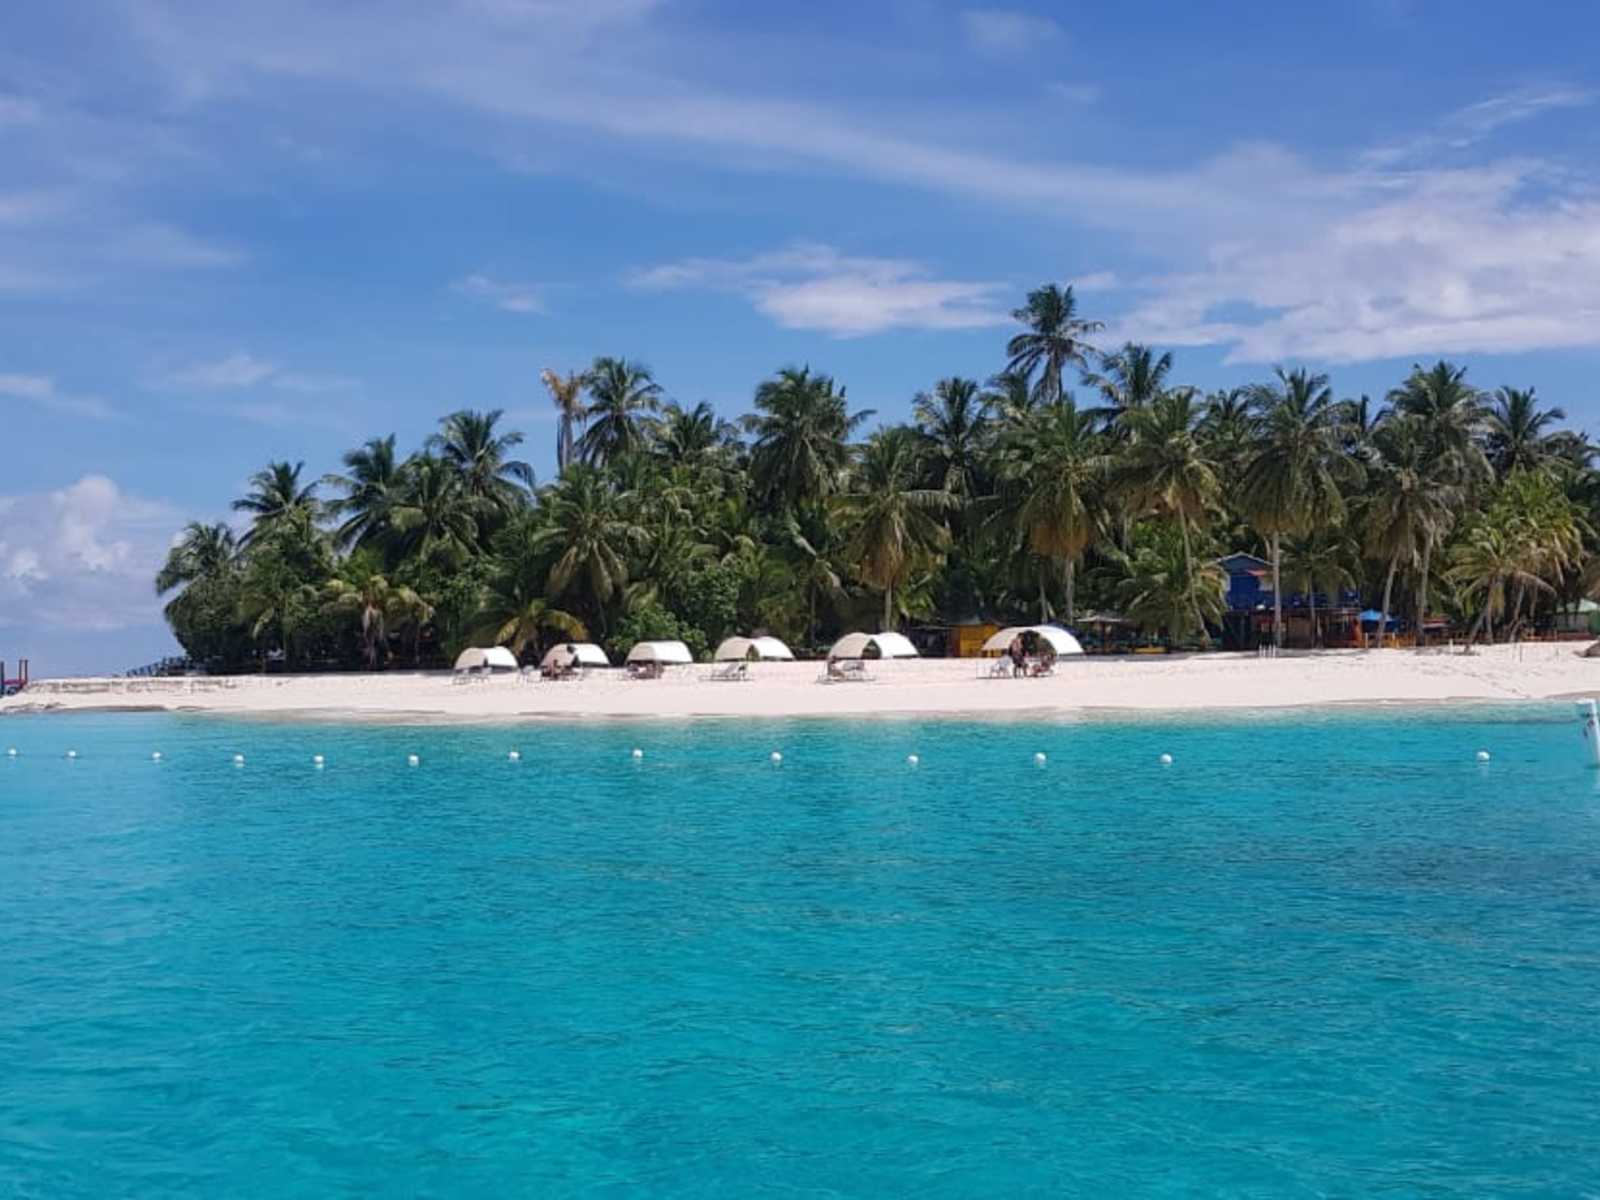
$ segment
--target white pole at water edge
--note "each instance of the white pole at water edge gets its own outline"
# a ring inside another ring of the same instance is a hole
[[[1578,708],[1585,721],[1584,730],[1585,738],[1589,746],[1594,764],[1600,768],[1600,717],[1595,700],[1593,698],[1579,702]]]

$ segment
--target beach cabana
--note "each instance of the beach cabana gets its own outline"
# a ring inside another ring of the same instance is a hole
[[[892,632],[883,632],[872,634],[852,632],[839,639],[830,650],[828,655],[829,659],[860,659],[874,657],[882,659],[918,657],[918,651],[904,635]]]
[[[792,661],[795,657],[791,649],[782,640],[769,636],[755,637],[731,637],[724,640],[716,649],[714,657],[717,662],[738,662],[753,659],[765,661]]]
[[[597,645],[590,643],[561,643],[551,648],[544,657],[541,664],[541,673],[548,678],[569,678],[575,676],[580,670],[595,667],[602,668],[610,666],[609,660],[602,649]]]
[[[481,671],[486,673],[498,671],[515,672],[518,667],[517,659],[506,647],[494,646],[485,648],[469,647],[460,653],[454,663],[454,670],[458,672]]]
[[[655,664],[659,666],[689,664],[693,662],[692,654],[684,642],[676,640],[642,641],[635,644],[629,651],[626,658],[627,664]]]
[[[1002,654],[1008,649],[1014,637],[1032,635],[1038,642],[1049,646],[1057,656],[1066,655],[1080,655],[1084,652],[1076,637],[1066,630],[1057,626],[1047,625],[1036,625],[1021,627],[1010,627],[999,630],[983,644],[984,654]]]

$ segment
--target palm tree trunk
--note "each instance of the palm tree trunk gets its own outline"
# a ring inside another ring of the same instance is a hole
[[[1426,646],[1425,622],[1428,586],[1433,539],[1431,531],[1424,535],[1423,551],[1418,591],[1417,612],[1416,645],[1419,650]]]
[[[885,587],[883,619],[880,628],[885,633],[891,630],[892,611],[893,585],[891,584]]]
[[[1398,551],[1391,559],[1386,578],[1383,594],[1378,631],[1378,648],[1383,648],[1387,627],[1394,578],[1397,570],[1399,556]]]
[[[1075,622],[1075,556],[1069,556],[1066,561],[1065,570],[1065,601],[1066,619],[1068,626]]]
[[[1184,553],[1185,581],[1185,588],[1198,634],[1205,635],[1205,625],[1193,587],[1194,581],[1192,559],[1192,549],[1187,519],[1181,514],[1178,519]]]
[[[1046,573],[1049,560],[1041,558],[1039,567],[1038,586],[1039,619],[1042,624],[1048,620],[1048,603],[1046,595]]]
[[[1282,650],[1283,644],[1281,578],[1281,532],[1274,530],[1271,541],[1273,589],[1274,595],[1274,648]]]
[[[1315,598],[1316,594],[1316,581],[1312,578],[1309,582],[1310,637],[1311,645],[1314,650],[1319,643],[1317,623],[1317,614]]]

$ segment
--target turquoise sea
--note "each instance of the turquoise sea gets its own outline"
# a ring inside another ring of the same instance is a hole
[[[1572,1197],[1600,1195],[1600,783],[1569,705],[1518,708],[1063,723],[901,721],[412,728],[246,722],[136,714],[0,720],[0,839],[0,1196],[903,1196]]]

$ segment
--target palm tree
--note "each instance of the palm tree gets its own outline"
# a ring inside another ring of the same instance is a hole
[[[1201,411],[1193,389],[1176,389],[1162,394],[1149,407],[1131,411],[1126,424],[1131,438],[1116,468],[1116,488],[1137,508],[1171,520],[1177,525],[1186,558],[1185,576],[1192,580],[1197,577],[1192,560],[1191,529],[1197,527],[1221,496],[1215,464],[1197,433]],[[1195,618],[1203,624],[1201,600],[1195,597]]]
[[[1561,407],[1539,408],[1534,388],[1522,389],[1503,387],[1495,392],[1486,416],[1488,457],[1497,477],[1504,479],[1517,469],[1530,469],[1543,466],[1554,457],[1553,432],[1548,429],[1553,423],[1565,419],[1566,414]]]
[[[931,393],[920,392],[913,399],[913,412],[917,428],[924,442],[924,456],[932,464],[931,479],[934,485],[966,502],[980,494],[982,457],[992,430],[990,403],[975,380],[952,377],[937,381]]]
[[[541,636],[548,629],[570,639],[587,640],[588,632],[583,622],[571,614],[552,605],[543,594],[546,573],[543,552],[532,537],[522,536],[520,528],[511,540],[515,550],[502,560],[490,580],[477,621],[479,639],[504,646],[520,657],[531,642],[536,654],[542,649]]]
[[[957,499],[947,491],[917,487],[921,467],[917,433],[902,426],[880,431],[866,443],[850,490],[837,498],[837,510],[852,531],[847,552],[863,582],[884,593],[883,630],[892,628],[895,587],[904,585],[916,567],[937,557],[948,546],[949,532],[935,515],[956,507]]]
[[[1402,565],[1408,566],[1421,562],[1423,544],[1431,544],[1449,518],[1455,494],[1442,490],[1438,480],[1430,474],[1429,444],[1423,419],[1407,414],[1390,416],[1377,430],[1374,442],[1377,458],[1368,475],[1370,485],[1365,495],[1364,516],[1367,554],[1386,565],[1378,634],[1380,648],[1387,633],[1394,578]]]
[[[670,401],[663,407],[661,416],[654,426],[654,451],[671,466],[704,466],[733,439],[735,431],[731,424],[718,419],[714,410],[708,402],[700,401],[690,410]]]
[[[643,450],[646,444],[645,418],[657,410],[661,389],[646,366],[620,358],[601,357],[596,359],[587,375],[586,384],[591,400],[584,414],[590,425],[578,443],[578,451],[586,462],[601,466]]]
[[[1048,284],[1029,292],[1025,306],[1012,312],[1013,318],[1027,327],[1026,331],[1013,336],[1006,345],[1007,372],[1018,374],[1031,381],[1034,397],[1047,402],[1059,399],[1063,393],[1062,372],[1068,364],[1075,366],[1081,371],[1087,369],[1088,357],[1097,351],[1084,339],[1104,328],[1103,322],[1084,320],[1077,315],[1075,298],[1072,287],[1061,288],[1054,284]]]
[[[390,522],[393,508],[403,483],[404,465],[396,458],[395,435],[386,437],[370,439],[361,448],[345,452],[343,459],[347,475],[330,474],[323,477],[323,484],[344,490],[344,496],[328,503],[327,508],[332,515],[346,517],[334,535],[340,547],[363,546],[382,543],[393,534]]]
[[[338,575],[325,584],[326,608],[331,614],[355,616],[360,628],[364,660],[368,670],[376,670],[387,643],[390,620],[402,621],[423,602],[411,588],[394,584],[382,573],[381,562],[372,554],[358,553],[345,560]]]
[[[1194,559],[1187,536],[1181,532],[1181,522],[1167,522],[1141,528],[1129,553],[1113,547],[1107,551],[1109,564],[1104,574],[1114,582],[1115,600],[1125,614],[1149,632],[1165,631],[1174,643],[1206,634],[1208,624],[1218,624],[1223,617],[1225,577],[1215,561]]]
[[[563,377],[552,369],[544,368],[540,377],[550,395],[558,416],[558,430],[557,453],[558,473],[565,471],[575,458],[575,428],[585,421],[586,411],[582,396],[588,377],[582,372],[573,372]]]
[[[466,477],[455,465],[426,453],[411,459],[407,466],[404,489],[395,502],[389,518],[399,552],[431,566],[447,570],[460,565],[478,550],[483,518],[490,512],[490,502],[468,492]]]
[[[747,429],[754,435],[750,470],[760,499],[792,508],[823,500],[836,493],[849,458],[848,439],[855,429],[873,414],[870,409],[850,414],[843,388],[836,389],[831,377],[811,374],[809,367],[784,369],[758,387],[753,401],[757,412],[746,418]]]
[[[1025,375],[1010,371],[1003,371],[989,380],[984,398],[991,412],[1001,419],[1010,420],[1017,419],[1036,405],[1036,399]]]
[[[526,462],[508,458],[508,453],[525,440],[520,432],[496,433],[496,427],[504,414],[502,409],[484,411],[460,410],[442,419],[440,432],[428,438],[427,448],[459,475],[464,493],[480,503],[481,515],[504,517],[526,504],[527,490],[535,484],[533,470]]]
[[[237,543],[232,530],[223,521],[208,525],[190,521],[169,551],[166,559],[155,580],[156,595],[164,595],[175,588],[216,576],[232,568],[237,557]]]
[[[1452,549],[1452,564],[1447,574],[1452,581],[1462,586],[1468,596],[1482,599],[1483,606],[1468,636],[1467,645],[1470,649],[1480,627],[1485,629],[1488,641],[1494,642],[1494,620],[1506,612],[1508,589],[1514,584],[1519,592],[1530,589],[1547,593],[1555,590],[1538,572],[1538,559],[1514,529],[1506,528],[1491,519],[1477,523]]]
[[[779,532],[783,565],[782,578],[801,595],[806,617],[805,633],[807,643],[814,645],[817,640],[817,611],[820,603],[837,603],[846,598],[846,592],[840,570],[835,564],[832,540],[834,526],[818,508],[785,513]]]
[[[1150,346],[1129,342],[1119,350],[1103,358],[1100,372],[1086,374],[1084,382],[1099,391],[1105,406],[1095,412],[1112,429],[1125,432],[1128,413],[1151,406],[1166,390],[1168,377],[1173,366],[1173,356],[1169,351],[1157,355]]]
[[[320,505],[316,497],[317,483],[301,485],[300,478],[305,463],[299,462],[291,466],[285,461],[274,461],[251,477],[249,494],[232,502],[232,510],[252,514],[252,525],[240,541],[240,546],[248,546],[279,523],[299,513],[319,516]]]
[[[1251,389],[1251,398],[1261,412],[1261,438],[1259,450],[1246,468],[1241,483],[1243,506],[1250,521],[1268,540],[1271,554],[1274,598],[1274,645],[1283,647],[1281,571],[1283,535],[1304,534],[1319,522],[1341,523],[1345,508],[1340,482],[1352,474],[1354,463],[1340,452],[1344,412],[1334,403],[1327,376],[1278,367],[1275,384],[1261,384]]]
[[[557,554],[547,576],[547,594],[556,597],[572,594],[586,600],[604,630],[605,607],[626,588],[629,578],[627,555],[645,542],[645,531],[627,516],[624,498],[613,491],[600,471],[586,464],[577,464],[544,496],[541,511],[543,526],[533,535],[533,547]]]
[[[1341,589],[1354,586],[1358,551],[1356,545],[1340,527],[1332,525],[1313,529],[1303,537],[1289,542],[1285,557],[1284,572],[1291,586],[1303,590],[1308,598],[1312,645],[1321,646],[1321,633],[1317,620],[1317,595],[1319,588],[1326,588],[1336,596]]]
[[[1070,399],[1037,407],[1020,419],[1008,423],[1000,435],[996,453],[997,494],[993,519],[1019,534],[1028,550],[1044,563],[1061,563],[1065,576],[1066,620],[1075,620],[1074,574],[1077,558],[1087,549],[1098,526],[1109,462],[1094,413],[1077,409]],[[1048,620],[1050,613],[1041,570],[1039,590],[1040,621]]]
[[[1448,489],[1451,502],[1462,499],[1469,489],[1493,477],[1477,438],[1483,424],[1484,412],[1479,393],[1465,381],[1466,369],[1441,361],[1428,371],[1415,365],[1409,378],[1388,396],[1396,412],[1414,417],[1420,424],[1423,452],[1422,467],[1437,489]],[[1441,507],[1436,520],[1424,527],[1419,566],[1417,648],[1425,646],[1425,617],[1433,548],[1447,535],[1454,519],[1454,503]]]

